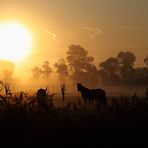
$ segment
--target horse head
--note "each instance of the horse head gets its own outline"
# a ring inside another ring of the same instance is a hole
[[[47,93],[47,88],[45,89],[40,88],[37,92],[37,94],[36,94],[38,99],[45,98],[47,95],[46,91]]]
[[[81,83],[77,83],[77,88],[78,92],[81,91],[81,87],[82,87]]]

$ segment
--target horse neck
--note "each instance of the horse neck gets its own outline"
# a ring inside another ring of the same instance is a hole
[[[89,91],[89,89],[83,86],[82,85],[81,92],[83,93],[87,93],[85,92]]]

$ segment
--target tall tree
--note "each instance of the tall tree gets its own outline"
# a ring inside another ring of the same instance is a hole
[[[117,58],[109,57],[111,58],[109,58],[105,61],[100,63],[99,66],[100,66],[100,70],[98,71],[99,77],[100,78],[102,83],[108,84],[119,83],[119,62]]]
[[[54,65],[57,70],[58,76],[59,74],[59,79],[61,83],[65,83],[65,79],[68,75],[68,65],[67,65],[65,60],[62,58],[59,60],[58,59],[58,63],[57,61]]]
[[[123,67],[133,66],[136,59],[136,55],[135,57],[134,53],[128,51],[126,52],[119,52],[117,56],[118,59],[120,63]]]
[[[49,65],[49,62],[48,61],[44,61],[43,65],[42,66],[42,67],[35,66],[35,67],[31,69],[32,73],[33,80],[34,79],[39,80],[43,79],[44,80],[48,80],[49,77],[52,71],[52,70]]]
[[[135,82],[133,82],[139,85],[140,84],[144,85],[145,83],[147,86],[148,82],[148,68],[144,67],[139,67],[135,69]]]
[[[136,57],[132,52],[126,51],[128,52],[119,52],[119,55],[118,53],[117,57],[120,63],[120,75],[122,80],[125,81],[132,81],[132,80],[134,77],[134,70],[133,66],[136,59]]]
[[[35,67],[31,69],[32,73],[32,78],[37,80],[41,79],[42,73],[42,69],[37,66],[35,66]]]
[[[111,58],[109,58],[105,61],[100,63],[100,67],[106,71],[106,72],[110,74],[114,74],[118,72],[119,68],[119,62],[117,58],[109,57]]]
[[[71,74],[71,78],[73,81],[74,82],[82,82],[91,86],[97,85],[97,69],[95,65],[93,64],[94,58],[92,56],[88,56],[88,52],[84,48],[79,45],[76,45],[72,44],[71,46],[70,44],[67,54],[67,60],[68,64]]]
[[[42,64],[42,69],[43,79],[48,80],[50,75],[51,75],[52,71],[52,70],[49,65],[49,62],[48,61],[44,61],[43,66]]]

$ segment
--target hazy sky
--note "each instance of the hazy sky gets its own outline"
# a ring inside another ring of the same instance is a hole
[[[51,63],[55,61],[66,54],[68,47],[71,43],[75,44],[79,44],[88,50],[89,54],[95,57],[96,64],[110,56],[116,56],[119,51],[123,50],[127,50],[131,51],[135,53],[137,57],[138,65],[143,65],[143,59],[148,53],[148,0],[0,0],[0,21],[6,21],[13,20],[18,21],[25,25],[32,33],[34,38],[33,51],[31,56],[33,59],[32,63],[39,62],[45,59],[51,61]]]

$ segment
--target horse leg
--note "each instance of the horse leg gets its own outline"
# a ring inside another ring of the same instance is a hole
[[[93,105],[93,99],[91,99],[91,105]]]
[[[95,102],[94,98],[92,101],[92,105],[96,104],[95,103],[94,100]]]
[[[87,107],[87,101],[88,100],[84,99],[84,102]]]
[[[89,101],[89,104],[91,104],[91,100],[89,99],[88,103]]]

